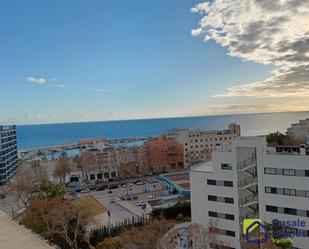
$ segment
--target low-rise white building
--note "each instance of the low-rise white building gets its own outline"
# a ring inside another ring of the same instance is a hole
[[[293,247],[307,249],[309,242],[309,173],[309,148],[302,146],[268,148],[264,137],[242,137],[233,140],[230,150],[218,150],[213,152],[212,161],[201,163],[191,168],[190,178],[192,218],[192,222],[208,227],[210,223],[215,221],[219,234],[219,240],[225,242],[228,246],[223,248],[241,248],[240,243],[242,236],[242,221],[246,218],[261,218],[263,222],[271,224],[274,220],[285,221],[302,220],[303,227],[286,227],[287,232],[300,232],[304,236],[294,238]]]
[[[292,126],[288,128],[286,134],[291,137],[295,139],[298,139],[305,140],[309,132],[309,117],[308,119],[302,120],[301,120],[297,123],[290,125]]]
[[[197,163],[202,161],[210,157],[213,150],[218,147],[224,146],[229,147],[233,138],[239,137],[241,132],[240,125],[234,123],[230,123],[227,130],[204,131],[199,129],[175,129],[168,131],[167,136],[174,138],[180,143],[184,146],[184,167],[186,168]]]

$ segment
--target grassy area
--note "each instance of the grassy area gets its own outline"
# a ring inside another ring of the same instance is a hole
[[[75,203],[84,209],[89,211],[92,217],[94,217],[103,213],[107,211],[107,209],[100,203],[91,196],[89,195],[85,196],[84,196],[79,199],[75,201]]]

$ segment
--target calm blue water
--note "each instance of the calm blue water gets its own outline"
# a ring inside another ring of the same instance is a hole
[[[226,129],[230,122],[236,122],[241,125],[242,135],[262,135],[270,132],[277,131],[285,132],[287,127],[301,119],[309,118],[309,112],[293,112],[289,113],[248,114],[238,115],[205,116],[199,117],[168,118],[162,119],[133,120],[123,121],[113,121],[91,122],[75,123],[55,124],[33,125],[23,125],[17,126],[18,146],[19,149],[24,149],[40,147],[70,143],[74,143],[82,139],[96,137],[116,138],[131,137],[154,136],[159,134],[169,129],[176,128],[198,128],[207,130],[216,129]]]

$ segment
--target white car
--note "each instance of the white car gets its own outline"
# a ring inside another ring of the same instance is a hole
[[[134,185],[132,183],[128,183],[127,185],[128,187],[132,187]]]
[[[137,202],[137,206],[141,206],[145,204],[146,203],[142,200],[140,200]]]
[[[146,184],[142,181],[140,181],[135,184],[137,185],[142,185]]]

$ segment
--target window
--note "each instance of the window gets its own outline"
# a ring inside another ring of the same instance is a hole
[[[225,203],[228,203],[233,204],[234,203],[234,199],[233,198],[225,197]]]
[[[230,220],[234,220],[234,215],[229,214],[225,214],[225,219]]]
[[[225,233],[226,236],[235,237],[235,232],[234,231],[226,230]]]
[[[232,165],[227,163],[221,163],[221,169],[224,170],[232,170]]]
[[[231,181],[224,181],[224,186],[229,187],[233,187],[233,182]]]
[[[272,168],[266,167],[264,169],[264,173],[267,174],[276,175],[276,168]]]
[[[276,194],[277,192],[277,188],[271,187],[265,187],[265,193],[269,193]]]
[[[269,212],[276,212],[277,214],[278,210],[278,207],[274,206],[266,205],[266,211]]]
[[[309,177],[309,170],[305,170],[305,176],[308,177]]]
[[[102,179],[103,177],[102,173],[98,173],[97,175],[97,179]]]
[[[293,169],[283,169],[283,175],[287,175],[294,176],[296,175],[296,171]]]
[[[208,196],[208,200],[211,201],[217,201],[217,196],[209,195]]]
[[[207,181],[207,185],[216,185],[216,180],[214,180],[208,179]]]
[[[297,209],[291,208],[284,208],[284,213],[286,214],[293,215],[297,215]]]
[[[216,212],[209,211],[208,213],[209,217],[218,217],[218,213]]]
[[[296,190],[294,189],[284,189],[284,195],[287,195],[296,196]]]

